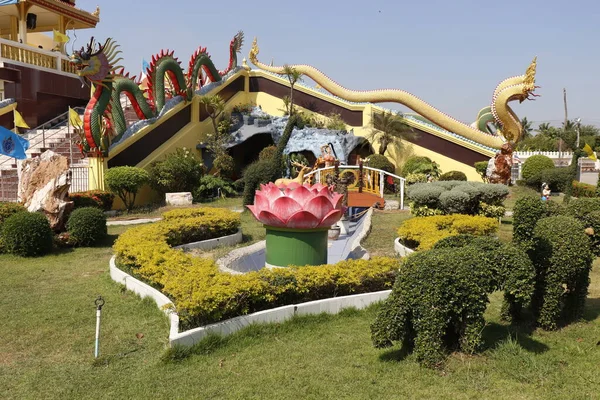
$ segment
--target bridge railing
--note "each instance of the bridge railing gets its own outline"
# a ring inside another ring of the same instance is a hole
[[[338,165],[340,175],[351,173],[355,178],[352,183],[348,185],[348,190],[356,190],[359,192],[364,192],[371,193],[383,198],[387,177],[391,177],[394,181],[399,181],[400,210],[404,208],[405,178],[396,175],[383,170],[366,166],[354,165]],[[319,183],[326,184],[327,171],[334,171],[336,167],[332,166],[314,170],[306,174],[305,177],[315,176],[314,182]]]

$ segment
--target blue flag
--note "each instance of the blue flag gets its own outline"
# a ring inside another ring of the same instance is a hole
[[[29,147],[29,141],[17,134],[1,126],[0,127],[0,154],[1,154],[18,159],[27,159],[26,151]]]

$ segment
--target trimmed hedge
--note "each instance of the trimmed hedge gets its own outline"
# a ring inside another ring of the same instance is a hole
[[[542,174],[544,170],[551,169],[555,168],[554,162],[548,157],[543,155],[533,155],[535,156],[528,157],[523,164],[522,169],[522,178],[526,181],[527,185],[537,189],[537,190],[541,190],[542,178]]]
[[[150,178],[148,172],[142,168],[126,166],[109,168],[105,176],[105,181],[107,188],[118,196],[123,202],[128,211],[132,209],[135,203],[135,199],[138,191],[146,184],[149,183]]]
[[[398,235],[403,243],[407,246],[416,250],[426,250],[431,248],[436,242],[447,237],[460,234],[490,235],[496,232],[498,228],[498,221],[492,218],[456,214],[454,215],[447,215],[423,217],[417,217],[406,220],[398,230]]]
[[[479,350],[482,344],[482,332],[485,325],[484,314],[488,301],[488,294],[496,290],[503,290],[512,296],[513,308],[517,309],[527,303],[533,291],[534,268],[523,252],[513,246],[492,242],[493,248],[486,246],[484,251],[476,244],[418,252],[406,258],[390,295],[383,304],[371,328],[371,335],[374,346],[378,348],[391,347],[395,341],[413,347],[416,360],[428,367],[440,367],[448,352],[457,348],[466,353],[473,353]],[[456,244],[464,243],[463,236]]]
[[[535,244],[535,249],[532,257],[537,273],[537,279],[536,288],[532,304],[533,311],[539,326],[547,330],[557,329],[561,322],[576,320],[582,316],[590,280],[589,276],[593,260],[590,240],[585,233],[583,224],[572,217],[564,216],[555,216],[541,219],[535,227],[533,237]]]
[[[9,253],[25,257],[30,257],[41,256],[50,253],[53,247],[53,234],[48,219],[41,213],[32,213],[25,211],[14,214],[6,219],[2,225],[2,234],[5,250]]]
[[[69,200],[74,202],[74,209],[86,207],[95,207],[99,208],[104,211],[110,211],[112,207],[115,196],[113,193],[107,191],[99,190],[88,190],[90,191],[78,192],[70,193],[68,197]]]
[[[69,242],[75,245],[82,246],[93,246],[103,241],[107,236],[107,232],[106,217],[102,211],[95,207],[83,207],[73,211],[68,220],[66,227],[69,234]]]
[[[369,161],[368,162],[368,166],[373,168],[380,169],[386,171],[390,173],[395,173],[396,166],[390,161],[388,159],[386,156],[378,154],[373,154],[368,156]]]
[[[267,269],[240,275],[233,275],[220,272],[213,260],[195,257],[174,249],[170,246],[222,236],[235,232],[239,226],[239,214],[225,209],[205,208],[186,210],[173,210],[164,214],[165,220],[153,224],[129,229],[120,236],[115,243],[114,248],[119,266],[159,289],[173,300],[184,329],[195,327],[246,314],[287,304],[344,295],[383,290],[392,286],[399,264],[397,259],[387,258],[375,258],[371,260],[349,260],[333,265],[279,268],[271,270]]]
[[[536,225],[540,219],[557,214],[561,207],[551,200],[542,201],[540,197],[534,196],[525,196],[517,200],[513,212],[513,241],[521,246],[526,251],[532,250],[534,245],[533,237],[533,233]]]
[[[4,246],[2,236],[2,228],[3,222],[11,216],[17,213],[22,212],[27,212],[27,209],[22,205],[18,203],[10,202],[0,202],[0,254],[4,252]]]
[[[596,186],[584,183],[577,181],[572,181],[572,196],[574,197],[581,198],[585,197],[586,198],[592,198],[597,197]]]
[[[541,174],[541,181],[548,184],[552,192],[564,192],[570,182],[571,178],[571,172],[570,168],[564,168],[552,168],[543,170]],[[541,186],[535,189],[541,190]]]
[[[439,180],[440,181],[467,181],[467,175],[460,171],[450,171],[440,175]]]

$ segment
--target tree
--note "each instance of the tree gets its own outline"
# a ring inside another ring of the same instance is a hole
[[[287,78],[290,84],[290,92],[289,101],[287,105],[287,111],[288,115],[292,115],[294,112],[294,101],[293,103],[294,86],[298,81],[302,81],[302,76],[303,74],[293,67],[292,67],[287,64],[283,66],[283,73]]]
[[[526,117],[523,117],[521,121],[522,129],[522,139],[524,139],[528,138],[532,136],[532,130],[533,132],[532,123],[528,121]]]
[[[537,131],[542,134],[545,134],[550,131],[552,127],[551,127],[549,123],[546,122],[544,123],[539,124]]]
[[[218,95],[213,95],[209,96],[203,96],[200,100],[200,104],[204,105],[205,109],[212,121],[213,126],[215,135],[219,134],[217,121],[219,117],[225,108],[225,103],[223,99]]]
[[[385,155],[389,145],[392,144],[398,149],[402,149],[403,145],[402,140],[414,140],[417,135],[415,131],[409,125],[405,123],[401,115],[396,114],[389,111],[382,112],[376,112],[373,114],[372,131],[367,137],[370,142],[378,141],[379,145],[379,155]]]

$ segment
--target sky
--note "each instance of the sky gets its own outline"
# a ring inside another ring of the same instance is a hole
[[[77,31],[66,47],[78,49],[93,36],[102,41],[111,36],[122,47],[125,70],[139,75],[142,61],[163,49],[173,49],[186,68],[190,56],[198,46],[206,46],[218,70],[227,67],[229,42],[239,29],[245,32],[245,43],[238,60],[247,57],[253,38],[258,36],[259,60],[268,64],[309,64],[319,69],[345,87],[358,90],[393,88],[410,92],[442,111],[464,122],[473,122],[479,110],[489,105],[496,85],[505,78],[524,74],[533,57],[537,56],[536,94],[542,95],[534,101],[510,104],[519,117],[526,117],[536,125],[546,121],[558,126],[564,118],[563,87],[567,89],[568,119],[581,118],[583,124],[600,125],[600,2],[589,0],[558,1],[554,0],[507,0],[497,1],[443,0],[402,1],[368,0],[238,1],[148,0],[144,1],[78,0],[77,7],[92,11],[100,4],[100,22],[95,29]],[[385,104],[391,108],[410,111],[401,105]]]

